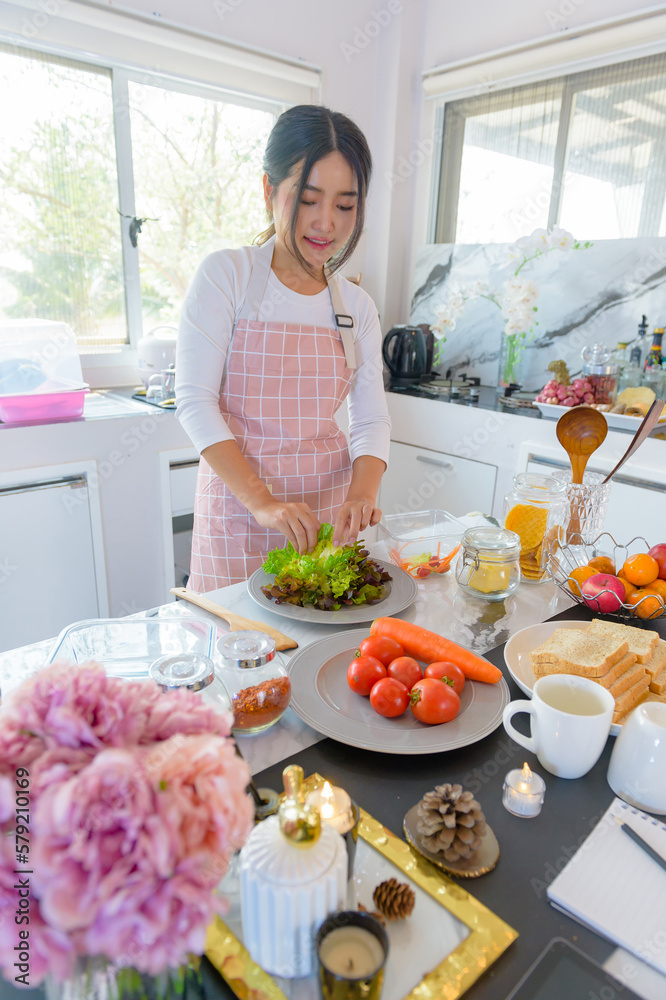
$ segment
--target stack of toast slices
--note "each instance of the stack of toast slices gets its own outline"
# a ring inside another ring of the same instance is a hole
[[[621,723],[636,706],[646,701],[666,702],[666,642],[654,631],[593,618],[591,623],[578,629],[555,629],[552,635],[531,652],[531,666],[536,678],[555,673],[564,673],[585,676],[607,688],[615,698],[614,723]]]

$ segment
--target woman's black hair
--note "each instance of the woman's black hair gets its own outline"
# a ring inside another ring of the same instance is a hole
[[[360,128],[344,114],[317,105],[297,105],[284,112],[278,119],[269,136],[264,157],[263,168],[274,190],[289,175],[296,164],[303,163],[293,201],[289,231],[291,251],[298,261],[308,272],[313,273],[313,269],[296,247],[296,222],[304,189],[312,169],[317,162],[336,150],[347,160],[355,176],[358,190],[356,221],[351,236],[330,267],[335,271],[348,261],[357,245],[363,229],[365,202],[372,166],[371,154],[366,140]],[[273,223],[255,239],[255,243],[264,243],[276,232]]]

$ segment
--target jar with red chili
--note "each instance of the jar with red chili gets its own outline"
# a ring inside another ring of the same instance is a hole
[[[290,703],[291,687],[288,672],[275,658],[275,644],[272,638],[264,633],[251,630],[230,632],[220,639],[217,646],[221,659],[220,677],[230,695],[234,721],[231,731],[236,735],[248,735],[262,732],[278,721]]]

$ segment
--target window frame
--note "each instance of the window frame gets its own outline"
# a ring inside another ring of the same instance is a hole
[[[460,96],[438,101],[442,124],[439,143],[440,159],[436,166],[434,193],[431,215],[432,223],[432,241],[436,243],[456,243],[456,237],[461,167],[464,142],[464,122],[473,114],[465,114],[465,104],[474,113],[483,113],[484,108],[489,111],[499,110],[503,99],[515,106],[521,91],[534,94],[535,89],[560,83],[562,87],[559,120],[553,162],[553,175],[548,213],[547,229],[551,229],[559,224],[560,212],[569,139],[578,93],[593,86],[613,68],[626,67],[627,62],[638,62],[651,56],[637,56],[632,60],[613,62],[586,70],[553,76],[517,85],[502,87],[480,95]],[[645,233],[647,197],[643,202],[637,236],[654,235]],[[656,68],[654,73],[646,72],[644,78],[658,75]]]
[[[118,208],[121,214],[120,223],[121,244],[128,341],[118,345],[101,345],[99,350],[91,350],[82,345],[78,348],[85,380],[94,388],[106,386],[130,384],[137,381],[138,343],[143,335],[139,249],[132,246],[129,236],[130,223],[136,214],[129,92],[130,82],[153,86],[210,100],[220,100],[237,105],[278,115],[290,106],[282,99],[254,95],[207,83],[200,83],[151,70],[128,66],[117,60],[79,52],[67,47],[30,41],[23,45],[17,44],[17,38],[0,31],[0,40],[14,47],[18,56],[23,49],[67,60],[83,69],[95,68],[110,73],[118,189]]]

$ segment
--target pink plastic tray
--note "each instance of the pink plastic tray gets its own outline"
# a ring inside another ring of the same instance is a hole
[[[0,396],[0,421],[7,423],[34,421],[45,422],[56,421],[68,418],[80,417],[83,412],[84,398],[89,389],[82,388],[76,390],[60,391],[49,393],[37,393],[18,395],[8,395]]]

